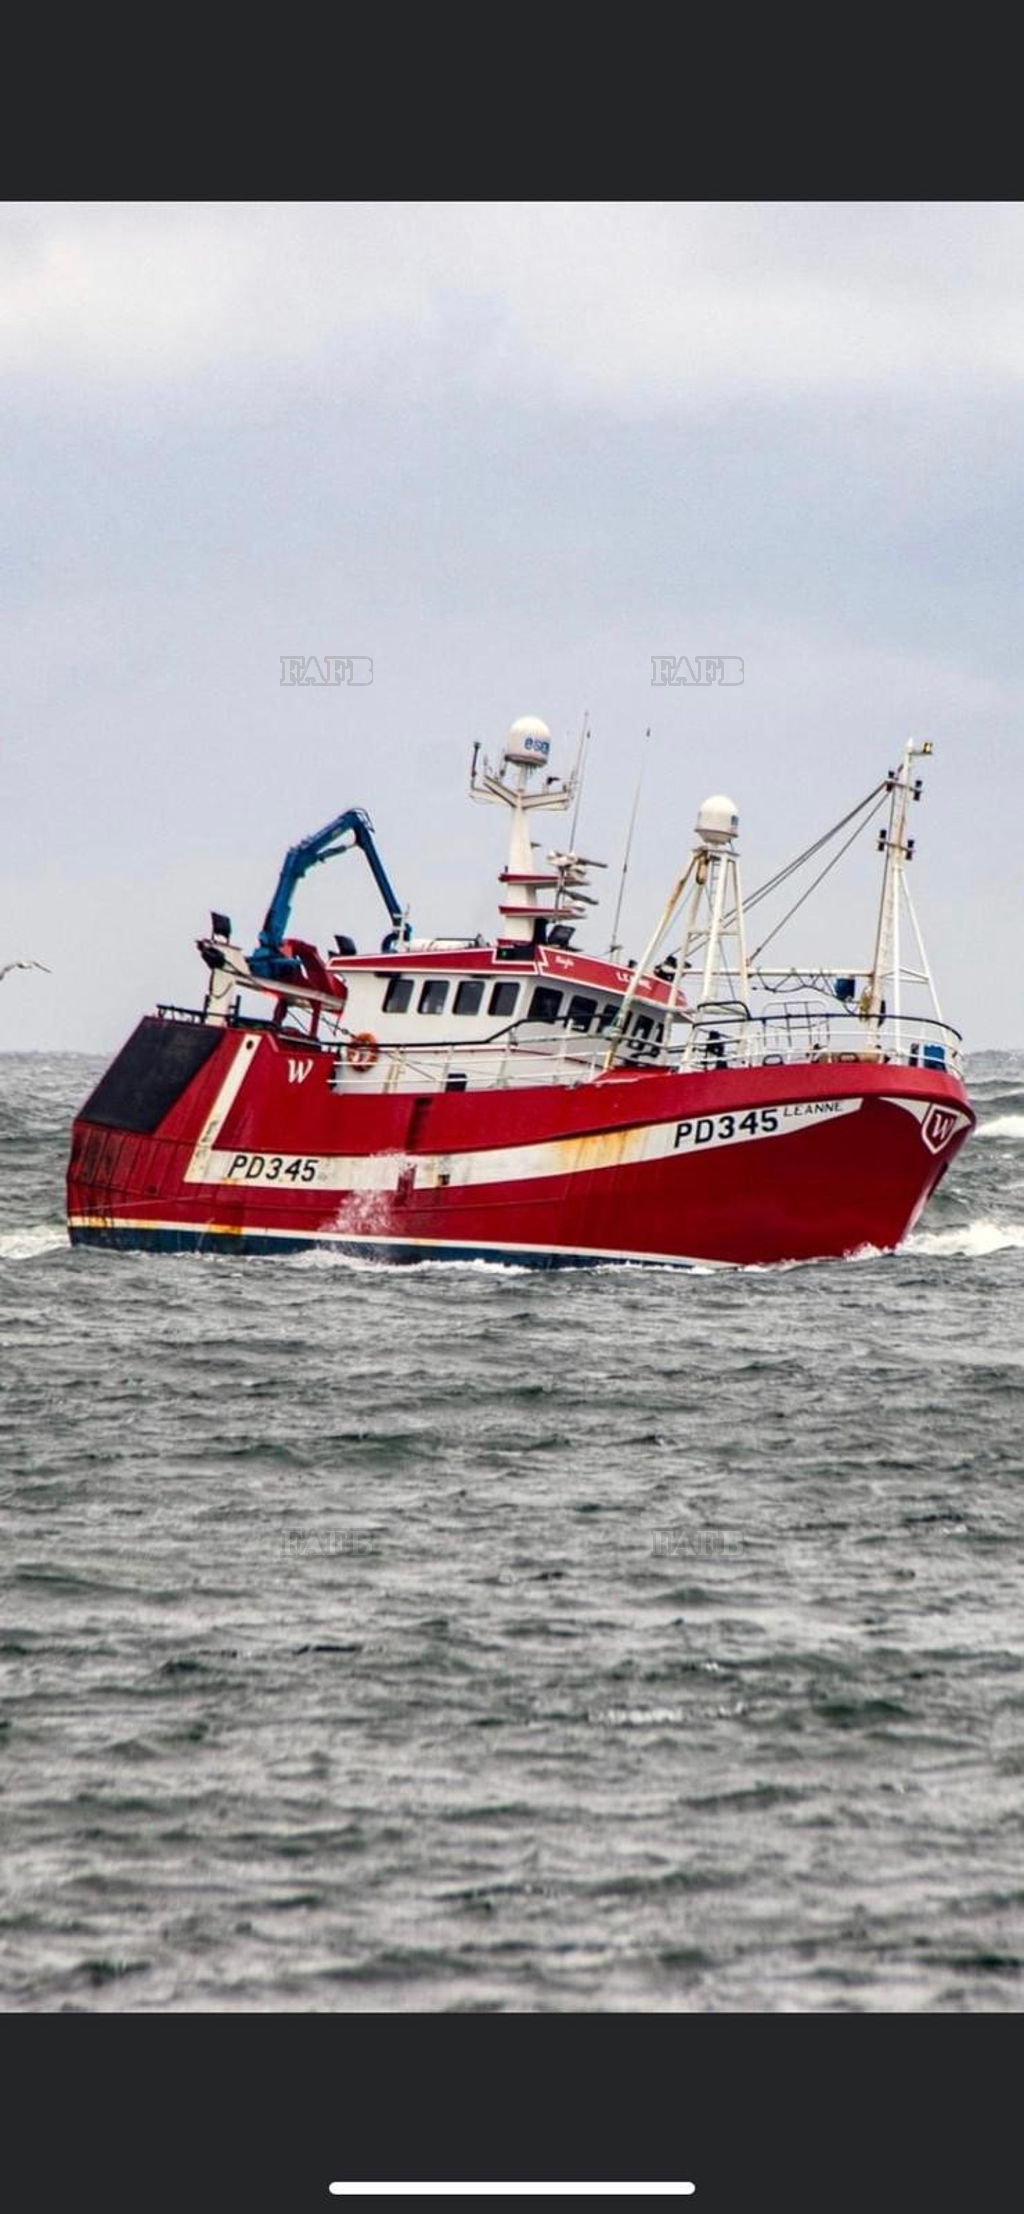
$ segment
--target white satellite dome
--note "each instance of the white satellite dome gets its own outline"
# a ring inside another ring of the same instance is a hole
[[[519,718],[511,724],[504,743],[504,759],[509,762],[535,766],[548,760],[551,744],[551,734],[547,725],[538,717],[528,715]]]
[[[709,845],[720,845],[726,843],[738,833],[739,815],[734,801],[726,795],[718,794],[710,797],[700,806],[696,824],[696,833],[703,843]]]

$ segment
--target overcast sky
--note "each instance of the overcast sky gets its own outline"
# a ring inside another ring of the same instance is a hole
[[[0,1047],[112,1049],[157,999],[195,1003],[205,979],[193,945],[213,906],[228,909],[245,944],[255,938],[285,846],[353,803],[369,809],[392,877],[424,935],[491,928],[507,823],[465,797],[469,750],[527,711],[550,722],[564,767],[584,708],[595,729],[578,843],[611,861],[606,902],[585,942],[604,947],[645,726],[653,726],[623,934],[637,953],[689,849],[698,801],[723,788],[740,804],[745,875],[753,885],[871,788],[910,736],[934,740],[911,880],[946,1013],[975,1047],[1024,1043],[1020,846],[1024,796],[1020,667],[1024,210],[1016,205],[813,204],[49,205],[8,206],[0,230],[4,679],[0,744],[0,962],[34,956],[53,972],[14,971],[0,985]],[[870,955],[875,871],[866,857],[786,942],[805,957],[862,965]],[[372,945],[385,925],[355,856],[310,881],[293,918],[304,935],[346,929]],[[741,656],[742,687],[652,687],[652,655]],[[370,657],[370,685],[283,687],[282,655]]]

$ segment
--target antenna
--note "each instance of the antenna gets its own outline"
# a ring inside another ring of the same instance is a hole
[[[586,755],[590,737],[589,710],[584,710],[576,762],[571,781],[576,787],[576,798],[568,844],[569,852],[575,851],[576,836],[585,772]]]
[[[610,959],[621,949],[618,934],[625,885],[628,871],[640,797],[646,768],[646,748],[651,736],[650,725],[645,732],[644,744],[627,837],[611,939],[608,951]]]

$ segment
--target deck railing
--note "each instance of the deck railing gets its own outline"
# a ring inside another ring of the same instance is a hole
[[[672,1073],[808,1063],[878,1063],[963,1074],[962,1034],[933,1017],[894,1015],[868,1017],[807,1003],[787,1002],[756,1012],[731,1002],[698,1007],[675,1017],[672,1038],[656,1042],[626,1037],[617,1050],[613,1068],[620,1073],[648,1070]],[[550,1028],[522,1019],[479,1041],[433,1038],[380,1041],[371,1067],[355,1067],[347,1056],[348,1035],[341,1025],[328,1036],[311,1037],[297,1030],[246,1016],[235,1009],[228,1026],[269,1031],[283,1044],[333,1057],[332,1087],[349,1091],[432,1091],[514,1087],[542,1084],[577,1085],[593,1081],[605,1068],[611,1040],[609,1028],[582,1031],[559,1024]],[[162,1005],[157,1012],[167,1020],[202,1022],[205,1011]]]
[[[728,1002],[693,1009],[678,1053],[682,1067],[737,1067],[815,1062],[878,1063],[962,1072],[962,1036],[957,1030],[933,1017],[889,1014],[867,1017],[806,1002],[788,1002],[755,1012]]]
[[[673,1039],[658,1044],[626,1038],[615,1056],[616,1071],[656,1070],[670,1073],[806,1063],[879,1064],[962,1073],[961,1033],[931,1017],[871,1018],[791,1003],[762,1012],[718,1006],[696,1010],[676,1024]],[[545,1083],[575,1085],[592,1081],[605,1068],[610,1042],[608,1033],[558,1030],[546,1035],[537,1024],[515,1023],[480,1043],[455,1040],[381,1042],[369,1088],[391,1090],[498,1089]],[[334,1088],[367,1087],[368,1075],[351,1072],[343,1042],[337,1048]]]

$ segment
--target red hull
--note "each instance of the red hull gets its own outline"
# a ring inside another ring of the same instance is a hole
[[[68,1223],[73,1242],[257,1252],[324,1243],[389,1259],[482,1255],[546,1266],[602,1260],[760,1264],[843,1255],[867,1246],[890,1249],[902,1241],[974,1123],[960,1079],[945,1071],[864,1062],[804,1063],[682,1073],[619,1073],[576,1084],[423,1094],[363,1091],[350,1073],[334,1091],[335,1056],[257,1031],[150,1021],[142,1025],[77,1119],[68,1178]]]

